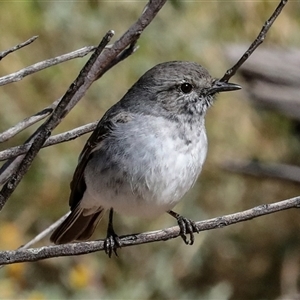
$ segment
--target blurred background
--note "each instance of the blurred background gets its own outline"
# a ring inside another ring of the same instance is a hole
[[[179,239],[121,249],[118,257],[109,258],[102,252],[83,256],[56,258],[33,263],[16,264],[0,269],[0,299],[236,299],[289,299],[298,292],[300,280],[300,230],[299,211],[292,209],[217,230],[199,233],[193,247],[188,247]],[[261,204],[270,203],[300,195],[300,183],[259,176],[253,176],[231,172],[224,169],[224,163],[230,161],[245,161],[300,165],[299,149],[300,145],[299,122],[277,111],[253,105],[246,76],[238,75],[231,80],[244,86],[242,91],[221,94],[207,115],[206,121],[209,144],[208,156],[202,173],[195,187],[174,210],[194,220],[202,220],[236,212]],[[169,1],[138,40],[139,51],[111,70],[92,86],[84,98],[53,133],[59,133],[99,119],[110,106],[120,99],[130,86],[147,70],[158,63],[171,60],[193,60],[205,66],[214,77],[221,77],[233,63],[232,56],[228,55],[228,47],[241,43],[240,56],[254,39],[277,5],[277,1],[213,1],[209,2]],[[87,45],[96,45],[110,28],[114,30],[118,39],[138,17],[146,2],[142,1],[33,1],[1,2],[0,19],[1,33],[0,52],[35,35],[40,35],[34,43],[4,58],[0,63],[0,76],[4,76],[37,62],[72,51]],[[85,135],[73,141],[42,150],[29,171],[1,212],[0,223],[0,250],[14,249],[27,242],[68,211],[69,184],[80,152],[89,135]],[[0,106],[0,132],[42,109],[64,94],[71,82],[75,79],[87,58],[67,62],[27,77],[21,81],[1,87]],[[290,1],[271,29],[260,49],[280,49],[284,54],[300,47],[300,1]],[[175,221],[166,214],[152,221],[116,216],[115,229],[119,235],[158,229],[175,225]],[[0,145],[0,150],[23,143],[38,125],[26,130],[11,140]],[[105,238],[107,215],[92,238]],[[50,245],[49,239],[45,239],[35,246]]]

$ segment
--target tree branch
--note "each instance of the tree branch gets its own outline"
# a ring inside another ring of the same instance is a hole
[[[24,250],[4,251],[0,252],[0,264],[4,265],[23,262],[29,262],[56,257],[80,255],[104,250],[104,239],[95,241],[75,243],[53,246],[46,246],[38,248],[33,248]],[[274,203],[261,205],[244,211],[207,220],[195,222],[199,231],[203,231],[221,228],[238,223],[253,219],[262,216],[288,209],[300,207],[300,197],[296,197]],[[180,230],[178,226],[174,226],[166,229],[149,232],[128,235],[120,237],[122,248],[130,246],[160,241],[166,241],[180,236]]]
[[[17,166],[3,187],[0,193],[0,209],[1,211],[6,202],[30,167],[35,157],[53,130],[79,101],[93,82],[102,76],[113,64],[119,55],[129,46],[134,44],[142,32],[150,23],[161,8],[165,4],[166,0],[150,0],[139,19],[124,33],[122,37],[117,40],[103,55],[101,55],[104,48],[108,43],[113,35],[112,31],[108,32],[101,42],[76,79],[72,84],[57,106],[52,114],[46,122],[37,129],[34,140],[30,148],[22,160]],[[133,48],[129,47],[129,54],[133,52]]]
[[[95,46],[87,46],[69,53],[58,56],[32,65],[18,71],[2,77],[0,77],[0,86],[19,81],[23,79],[25,77],[32,74],[42,70],[67,61],[73,59],[80,57],[83,57],[89,53],[95,50]]]
[[[20,163],[18,164],[17,169],[10,177],[0,192],[0,210],[2,209],[9,197],[15,189],[31,165],[35,157],[41,148],[45,141],[50,135],[52,130],[58,125],[67,114],[76,104],[82,97],[93,81],[87,76],[90,72],[95,62],[111,39],[114,33],[110,30],[102,40],[91,57],[85,65],[76,79],[71,85],[56,107],[50,118],[45,123],[41,125],[33,135],[34,139],[28,151]]]
[[[99,121],[95,121],[95,122],[84,125],[65,132],[49,137],[46,141],[42,147],[42,148],[69,141],[75,139],[80,136],[90,132],[94,130],[95,129],[98,122]],[[1,161],[15,157],[23,154],[27,152],[32,144],[32,143],[29,142],[22,145],[17,146],[6,149],[7,150],[0,151],[0,161]],[[0,183],[1,185],[1,181],[0,179]]]
[[[263,43],[263,42],[266,37],[267,33],[271,27],[274,22],[277,18],[288,1],[289,0],[281,0],[279,4],[275,10],[272,14],[270,18],[266,21],[257,37],[256,38],[245,53],[242,56],[234,66],[228,70],[226,72],[220,81],[224,82],[228,82],[230,78],[234,76],[238,70],[252,54],[261,43]]]
[[[5,131],[0,134],[0,143],[4,142],[8,140],[16,135],[25,129],[45,118],[51,114],[58,103],[60,99],[54,102],[49,106],[29,117],[23,120]]]
[[[17,45],[7,50],[0,52],[0,60],[1,60],[6,56],[9,54],[14,52],[30,44],[35,41],[38,37],[39,36],[34,36],[24,42]]]

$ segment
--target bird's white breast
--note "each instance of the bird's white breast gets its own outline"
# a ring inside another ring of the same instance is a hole
[[[159,116],[155,122],[148,116],[137,116],[134,121],[115,128],[112,136],[105,141],[103,148],[96,151],[87,166],[85,172],[85,177],[87,189],[81,202],[83,207],[93,210],[101,206],[107,209],[112,208],[121,214],[145,217],[153,217],[173,208],[183,196],[194,184],[201,170],[207,151],[207,141],[204,124],[204,120],[192,125],[187,125],[183,128],[173,121],[169,121]]]

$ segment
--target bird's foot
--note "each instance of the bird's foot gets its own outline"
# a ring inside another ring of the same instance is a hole
[[[194,241],[194,232],[200,233],[197,227],[195,222],[182,216],[175,212],[170,210],[168,213],[177,220],[178,225],[180,229],[180,235],[185,243],[185,244],[189,245],[193,245]],[[187,238],[187,234],[190,235],[190,239]]]
[[[104,243],[104,249],[106,254],[111,258],[112,253],[114,253],[118,258],[117,249],[120,248],[121,248],[121,241],[119,237],[114,231],[113,229],[108,229],[107,234],[107,236]]]
[[[121,241],[119,237],[115,232],[113,228],[113,210],[111,207],[109,215],[109,221],[107,231],[107,235],[104,244],[104,249],[106,254],[111,258],[112,253],[114,253],[118,258],[117,249],[120,248],[121,248]]]

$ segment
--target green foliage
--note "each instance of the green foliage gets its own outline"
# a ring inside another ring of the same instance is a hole
[[[193,247],[187,247],[178,239],[164,243],[156,243],[119,250],[120,258],[108,259],[102,252],[78,257],[53,259],[34,263],[8,266],[0,270],[0,299],[248,299],[273,299],[290,290],[280,290],[280,280],[285,280],[286,268],[299,263],[299,217],[296,211],[288,211],[224,229],[200,233]],[[165,6],[139,40],[139,51],[113,69],[91,88],[86,96],[55,132],[60,132],[99,119],[147,69],[160,62],[170,60],[195,60],[208,68],[213,76],[221,77],[229,66],[224,56],[224,46],[233,43],[251,43],[277,4],[270,1],[229,2],[225,1],[173,1]],[[220,170],[219,163],[228,158],[253,158],[276,162],[298,163],[299,141],[292,134],[290,122],[269,112],[261,114],[246,101],[245,93],[240,92],[221,96],[207,116],[209,147],[208,158],[198,183],[176,210],[193,219],[198,220],[231,213],[257,205],[299,195],[300,187],[290,183],[233,175]],[[0,75],[9,74],[36,62],[65,53],[87,45],[96,45],[108,29],[115,29],[117,39],[137,18],[145,5],[144,1],[125,2],[113,1],[24,1],[1,3],[0,20],[1,29],[0,49],[4,50],[34,35],[39,35],[39,39],[29,46],[8,56],[0,62]],[[87,137],[82,137],[74,141],[42,150],[34,164],[1,213],[0,226],[0,249],[14,249],[27,241],[49,225],[68,210],[69,185],[78,155]],[[19,82],[1,87],[0,132],[47,106],[62,95],[77,75],[87,58],[83,58],[68,62],[30,76]],[[288,48],[299,45],[299,2],[289,2],[264,43]],[[118,216],[115,228],[119,234],[156,229],[174,225],[174,221],[166,215],[150,222]],[[10,142],[0,145],[0,150],[21,143],[34,131],[30,128]],[[104,220],[94,238],[105,237],[105,220]],[[50,244],[46,239],[42,244]]]

